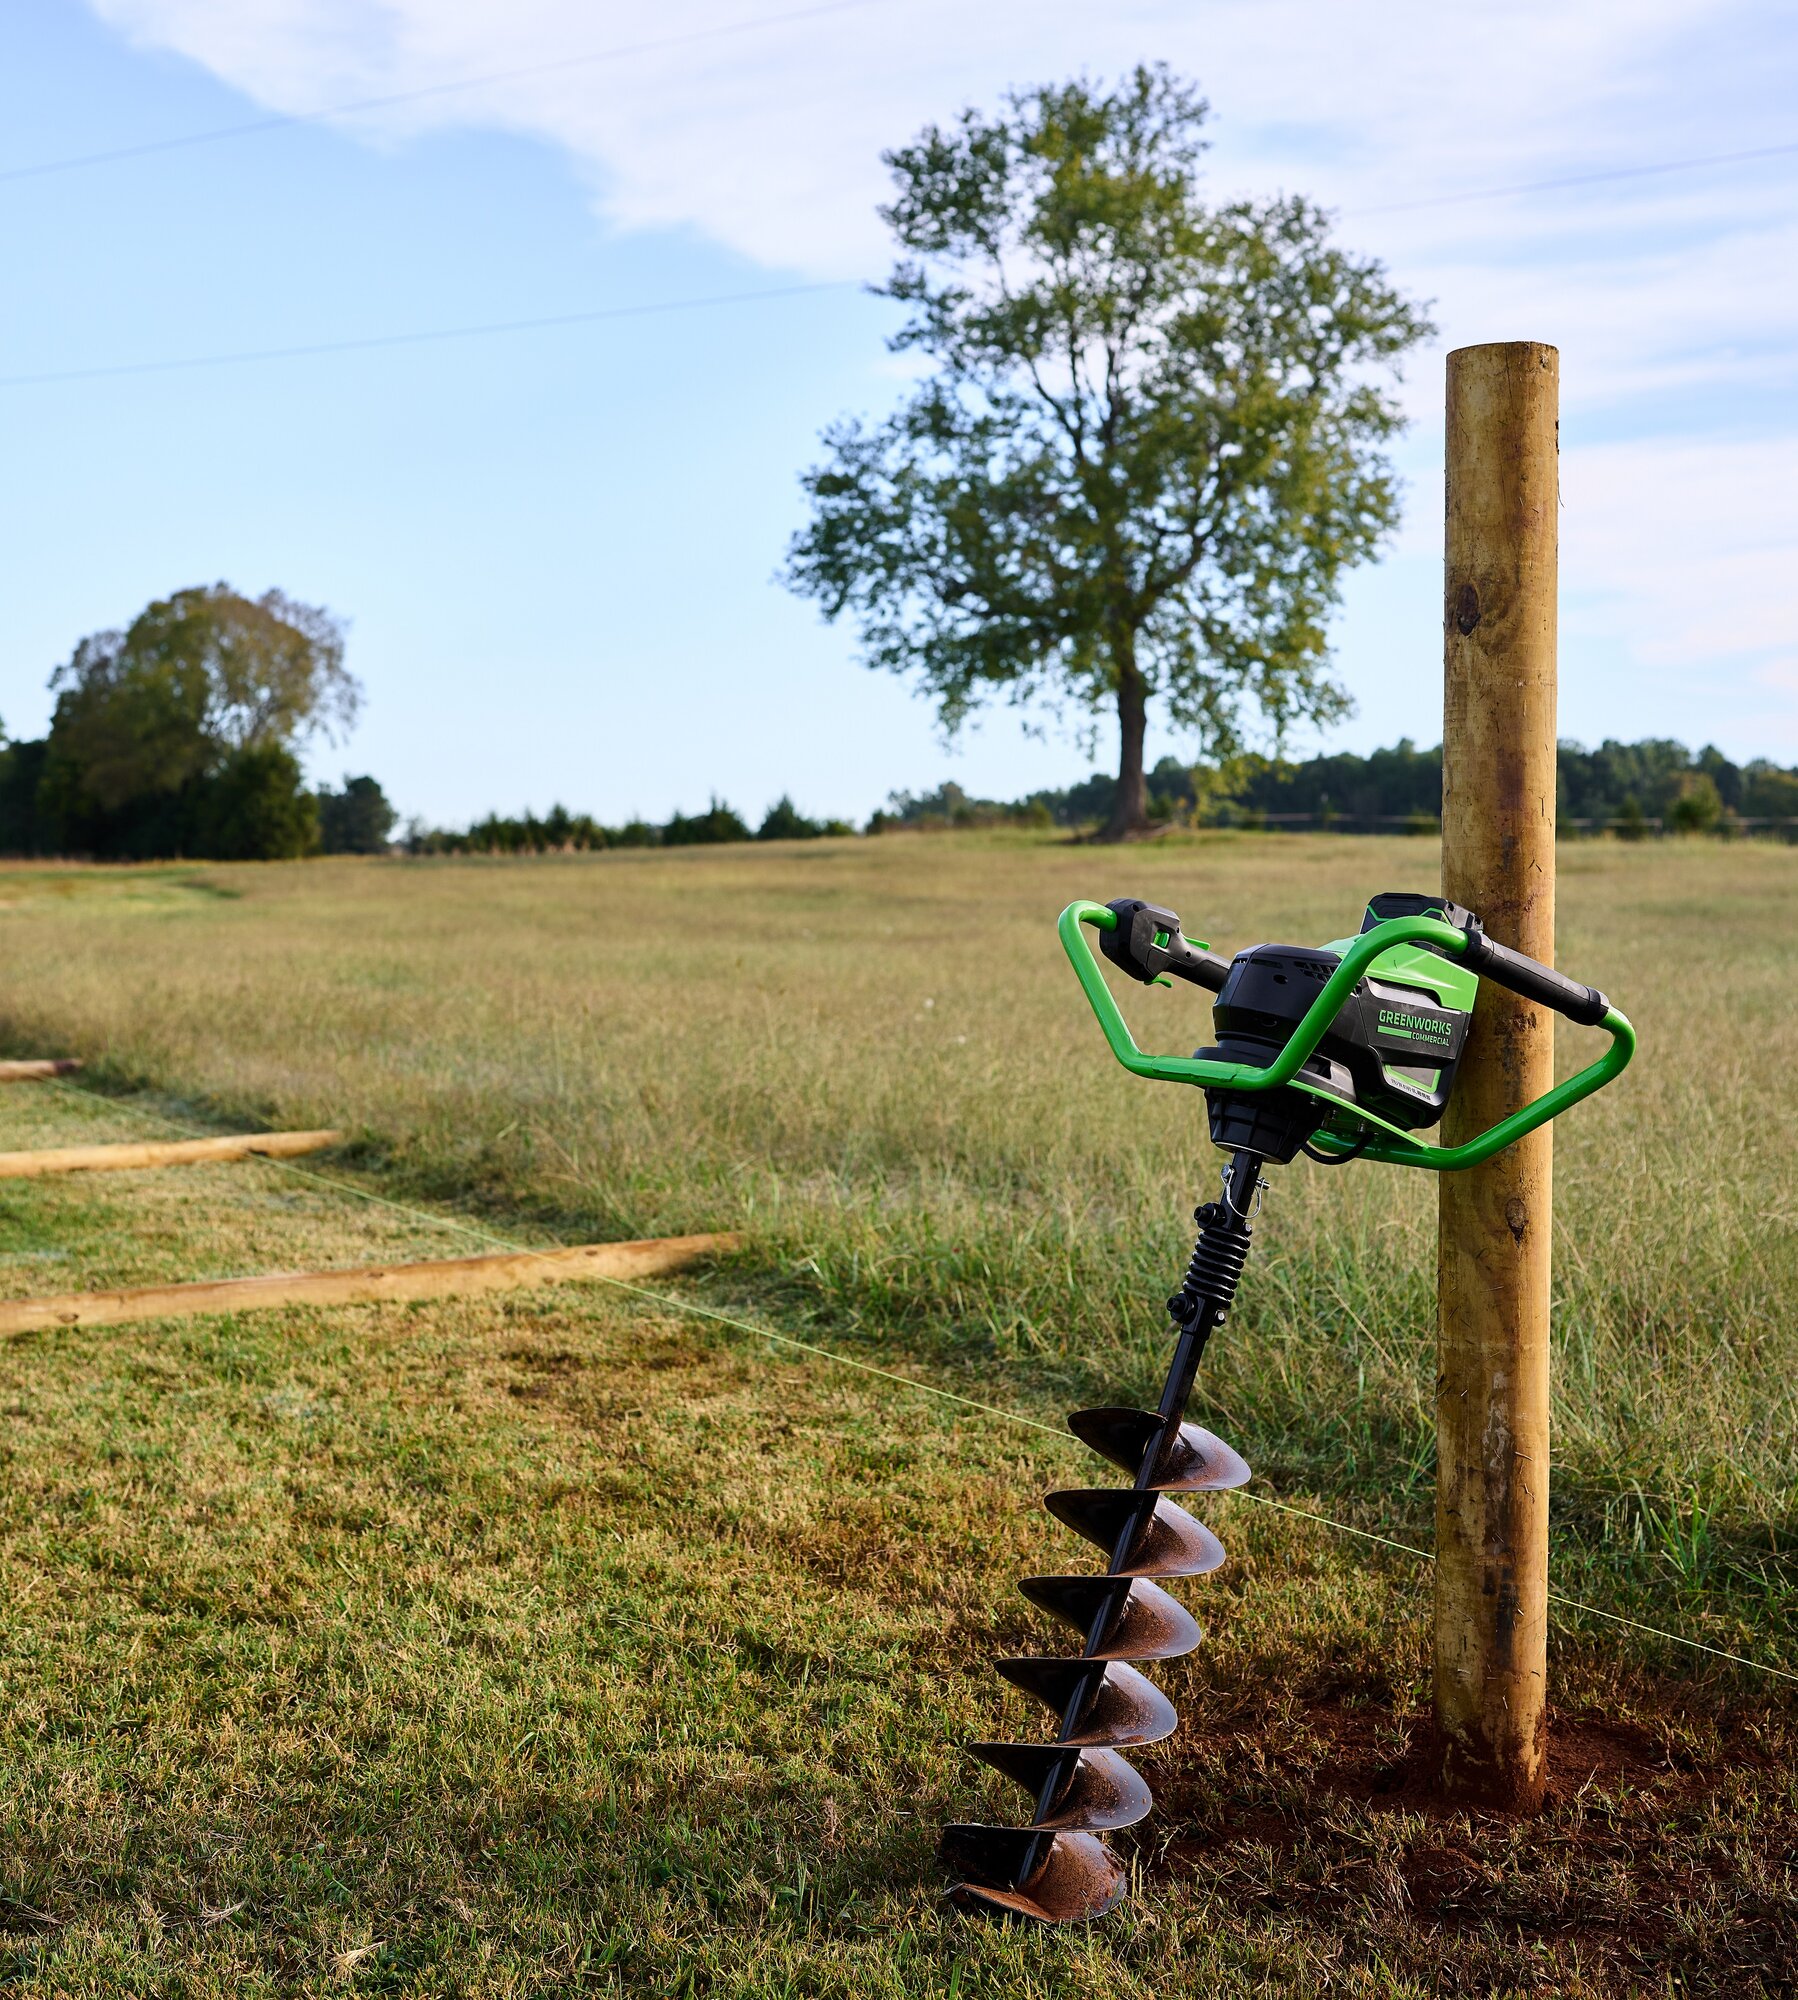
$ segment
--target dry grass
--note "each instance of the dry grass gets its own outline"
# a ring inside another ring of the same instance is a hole
[[[6,1460],[0,1560],[12,1586],[0,1630],[9,1795],[0,1826],[6,1989],[34,1993],[392,1993],[1065,1994],[1779,1991],[1795,1955],[1790,1706],[1776,1688],[1597,1627],[1556,1641],[1564,1767],[1549,1815],[1525,1827],[1432,1818],[1406,1788],[1424,1647],[1421,1573],[1241,1500],[1213,1502],[1234,1566],[1200,1592],[1213,1638],[1169,1680],[1193,1721],[1153,1780],[1168,1802],[1141,1852],[1154,1892],[1092,1936],[1036,1940],[947,1920],[934,1903],[934,1824],[981,1789],[947,1744],[991,1726],[998,1687],[969,1668],[1031,1625],[1006,1583],[1055,1545],[1033,1495],[1081,1463],[1075,1448],[598,1294],[35,1338],[0,1353]],[[1194,1100],[1112,1068],[1051,936],[1053,911],[1077,893],[1157,895],[1219,942],[1340,933],[1370,890],[1433,880],[1427,843],[1226,838],[1120,857],[1023,840],[940,839],[545,862],[13,874],[0,880],[8,962],[3,1052],[88,1054],[115,1104],[24,1086],[0,1099],[7,1145],[131,1136],[154,1115],[350,1126],[362,1181],[517,1236],[748,1226],[758,1244],[708,1295],[1034,1415],[1150,1385],[1188,1209],[1214,1172]],[[1797,1477],[1793,1123],[1798,1109],[1790,851],[1699,846],[1564,852],[1562,961],[1611,990],[1644,1031],[1639,1065],[1559,1137],[1558,1583],[1766,1656],[1793,1642],[1785,1563]],[[1419,1175],[1283,1172],[1235,1325],[1206,1374],[1214,1418],[1276,1490],[1414,1533],[1428,1507],[1430,1190]],[[11,1293],[449,1251],[444,1235],[266,1165],[8,1189],[0,1208],[0,1286]],[[1204,1021],[1187,995],[1136,998],[1143,1039],[1191,1047]]]
[[[595,1236],[750,1227],[768,1275],[839,1334],[914,1351],[1050,1399],[1154,1373],[1162,1297],[1185,1258],[1186,1214],[1215,1173],[1196,1095],[1131,1080],[1111,1064],[1055,944],[1050,918],[1075,893],[1140,891],[1166,899],[1216,940],[1326,937],[1350,926],[1368,889],[1435,878],[1429,842],[1224,837],[1119,857],[1034,839],[906,839],[523,862],[404,863],[175,871],[21,871],[0,882],[10,972],[0,1026],[18,1051],[80,1045],[112,1084],[149,1085],[222,1116],[346,1124],[386,1183]],[[1798,1493],[1798,1195],[1798,1008],[1792,1007],[1798,852],[1777,847],[1673,844],[1570,846],[1562,855],[1562,960],[1615,994],[1642,1029],[1642,1055],[1623,1083],[1567,1118],[1558,1134],[1557,1431],[1564,1495],[1585,1533],[1657,1542],[1727,1531],[1735,1558],[1784,1527]],[[1403,1505],[1427,1483],[1431,1186],[1423,1175],[1297,1167],[1279,1175],[1242,1321],[1208,1373],[1214,1404],[1272,1467],[1325,1489]],[[1189,1048],[1205,1031],[1201,999],[1184,991],[1135,998],[1143,1039]]]

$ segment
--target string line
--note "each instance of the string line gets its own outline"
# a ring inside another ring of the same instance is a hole
[[[673,1312],[703,1318],[775,1344],[973,1411],[1049,1435],[1065,1445],[1075,1442],[1067,1431],[1017,1410],[980,1401],[931,1382],[860,1359],[690,1299],[680,1299],[616,1277],[593,1273],[585,1280],[604,1284]],[[431,1226],[449,1229],[515,1254],[548,1258],[547,1253],[458,1218],[437,1214],[285,1160],[257,1154],[261,1162],[340,1193],[349,1194]],[[1546,1592],[1548,1602],[1787,1682],[1798,1683],[1798,1673],[1551,1591]],[[1431,1551],[1259,1492],[1234,1488],[1231,1497],[1293,1516],[1346,1536],[1402,1553],[1425,1564],[1436,1561]],[[204,1136],[204,1128],[101,1095],[59,1078],[47,1078],[56,1088],[91,1103],[115,1105],[130,1114],[194,1136]]]

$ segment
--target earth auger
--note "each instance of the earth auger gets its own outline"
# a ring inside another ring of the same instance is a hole
[[[1235,1450],[1183,1417],[1205,1344],[1229,1313],[1248,1256],[1266,1165],[1289,1163],[1300,1151],[1326,1165],[1357,1159],[1443,1171],[1475,1166],[1612,1080],[1630,1061],[1634,1030],[1603,994],[1487,938],[1477,916],[1440,897],[1394,891],[1371,899],[1358,936],[1318,948],[1263,944],[1226,959],[1184,936],[1174,912],[1136,899],[1071,905],[1060,917],[1060,937],[1115,1056],[1138,1076],[1198,1085],[1205,1091],[1211,1140],[1228,1155],[1219,1196],[1195,1210],[1199,1233],[1183,1282],[1167,1303],[1175,1345],[1157,1409],[1095,1408],[1070,1415],[1072,1433],[1129,1476],[1130,1486],[1049,1492],[1047,1511],[1106,1554],[1102,1573],[1025,1578],[1022,1594],[1082,1637],[1077,1655],[998,1660],[1000,1675],[1050,1709],[1056,1728],[1048,1741],[975,1742],[970,1753],[1023,1787],[1034,1803],[1025,1825],[950,1824],[939,1847],[959,1904],[1051,1923],[1099,1917],[1124,1895],[1127,1870],[1101,1836],[1139,1822],[1152,1808],[1150,1789],[1122,1752],[1168,1738],[1178,1725],[1173,1705],[1136,1666],[1189,1653],[1202,1637],[1195,1619],[1163,1584],[1216,1570],[1226,1558],[1216,1535],[1169,1496],[1241,1487],[1252,1475]],[[1409,1135],[1439,1121],[1453,1088],[1481,976],[1612,1037],[1597,1061],[1475,1137],[1453,1147],[1422,1144]],[[1111,965],[1146,985],[1179,978],[1213,992],[1216,1043],[1190,1058],[1146,1056],[1134,1042],[1083,933],[1090,925]]]

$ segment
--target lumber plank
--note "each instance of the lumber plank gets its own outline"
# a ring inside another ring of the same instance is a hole
[[[322,1150],[340,1141],[342,1134],[334,1129],[224,1136],[175,1142],[134,1142],[40,1149],[0,1153],[0,1179],[26,1178],[77,1171],[110,1171],[235,1161],[248,1157],[289,1158]]]
[[[76,1058],[49,1059],[0,1060],[0,1083],[38,1080],[69,1074],[81,1068],[81,1060]]]
[[[630,1279],[666,1273],[736,1248],[743,1239],[731,1232],[582,1245],[443,1260],[235,1278],[0,1302],[0,1335],[114,1325],[134,1321],[287,1307],[409,1302],[606,1278]]]

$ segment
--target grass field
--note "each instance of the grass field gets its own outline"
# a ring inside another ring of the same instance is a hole
[[[1411,1785],[1425,1668],[1426,1568],[1238,1497],[1208,1503],[1233,1565],[1190,1593],[1210,1641],[1164,1677],[1187,1722],[1150,1774],[1161,1804],[1137,1851],[1152,1884],[1127,1917],[1052,1940],[975,1927],[940,1910],[929,1849],[942,1816],[999,1799],[951,1747],[1006,1713],[983,1659],[1034,1634],[1010,1581],[1062,1546],[1034,1496],[1083,1464],[1072,1443],[609,1291],[279,1316],[15,1340],[0,1353],[5,1422],[1,1986],[26,1993],[689,1991],[710,1994],[1787,1991],[1798,1954],[1791,1688],[1570,1612],[1556,1634],[1558,1769],[1550,1811],[1526,1825],[1433,1815]],[[1221,836],[1117,856],[1028,837],[972,836],[538,860],[0,874],[2,1052],[87,1054],[85,1092],[19,1086],[0,1097],[0,1145],[139,1135],[159,1122],[341,1124],[356,1136],[342,1177],[407,1214],[268,1165],[0,1187],[0,1286],[7,1294],[475,1248],[455,1227],[527,1241],[740,1226],[752,1248],[680,1293],[1050,1425],[1074,1402],[1152,1394],[1164,1349],[1161,1308],[1216,1170],[1197,1098],[1114,1067],[1054,943],[1053,913],[1076,894],[1155,896],[1219,944],[1341,934],[1371,891],[1435,881],[1429,842]],[[1563,849],[1560,962],[1613,993],[1643,1034],[1624,1082],[1571,1114],[1557,1137],[1555,1587],[1585,1601],[1798,1669],[1791,1554],[1798,1489],[1797,852],[1757,845]],[[1260,1492],[1416,1543],[1429,1538],[1432,1189],[1421,1175],[1300,1165],[1279,1173],[1238,1312],[1203,1376],[1204,1418],[1250,1456]],[[1189,1049],[1206,1031],[1198,997],[1153,991],[1126,1002],[1146,1044]]]

